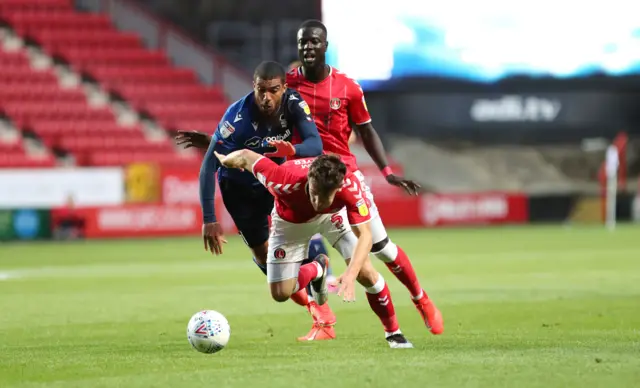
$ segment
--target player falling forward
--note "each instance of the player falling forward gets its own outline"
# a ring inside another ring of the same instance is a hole
[[[272,218],[267,265],[267,276],[273,298],[277,301],[284,301],[311,282],[318,305],[325,303],[328,295],[326,281],[328,257],[320,255],[312,263],[301,265],[305,259],[310,236],[321,232],[349,263],[345,272],[339,279],[339,293],[346,302],[355,300],[355,280],[364,286],[370,306],[382,322],[388,344],[393,348],[413,348],[412,344],[405,338],[399,328],[389,290],[383,278],[373,267],[367,256],[372,246],[371,219],[367,198],[361,192],[359,180],[353,173],[347,173],[347,168],[338,156],[330,155],[295,160],[279,165],[261,155],[246,149],[233,152],[227,155],[216,154],[222,166],[250,171],[275,196],[275,207]],[[358,237],[351,231],[352,226]]]
[[[433,334],[439,334],[444,331],[442,315],[420,285],[411,262],[405,252],[390,240],[380,217],[372,194],[356,164],[356,159],[350,151],[348,141],[352,132],[351,123],[355,124],[355,128],[369,154],[385,176],[388,183],[402,187],[410,194],[417,195],[420,187],[416,182],[395,175],[388,165],[383,145],[371,122],[371,118],[366,105],[362,89],[357,82],[338,70],[326,64],[325,57],[328,46],[326,26],[318,20],[308,20],[303,23],[297,33],[298,55],[302,65],[298,68],[287,72],[287,83],[290,88],[296,89],[309,105],[323,142],[323,151],[340,155],[350,171],[354,171],[371,205],[372,220],[371,227],[373,238],[372,253],[382,261],[410,292],[412,299],[424,322]]]
[[[372,253],[382,261],[409,291],[413,302],[425,324],[433,334],[441,334],[444,328],[442,315],[420,285],[411,262],[405,252],[390,240],[380,217],[371,192],[358,168],[355,158],[350,151],[348,141],[352,133],[351,123],[354,123],[360,138],[369,154],[385,176],[388,183],[404,188],[409,194],[416,195],[420,187],[417,183],[394,174],[389,166],[381,140],[371,123],[371,118],[366,106],[363,92],[356,81],[326,64],[325,57],[328,45],[326,28],[320,21],[312,20],[303,23],[298,32],[298,53],[302,66],[287,73],[287,85],[297,90],[308,104],[323,142],[323,151],[340,155],[349,169],[355,172],[367,197],[371,201],[373,245]],[[197,133],[185,134],[190,145],[206,149],[210,140],[205,134]]]
[[[254,261],[266,276],[268,248],[269,220],[274,202],[273,196],[258,182],[250,172],[218,166],[213,150],[226,153],[240,149],[249,148],[273,158],[278,163],[282,163],[285,156],[309,157],[321,154],[322,146],[316,127],[308,112],[308,108],[297,92],[286,88],[284,67],[275,62],[264,62],[256,68],[254,75],[254,91],[231,105],[225,113],[219,124],[203,161],[200,173],[200,195],[204,221],[203,234],[205,248],[216,254],[221,254],[224,241],[222,229],[216,218],[214,209],[215,187],[215,173],[217,169],[219,186],[224,204],[245,242],[252,252]],[[295,303],[306,307],[311,314],[314,322],[311,333],[301,339],[330,339],[336,337],[332,326],[336,320],[328,305],[320,306],[308,297],[307,291],[303,288],[291,296]],[[302,139],[302,143],[292,146],[289,142],[295,129]],[[179,134],[178,143],[182,144],[184,140]],[[319,332],[318,327],[324,327]]]

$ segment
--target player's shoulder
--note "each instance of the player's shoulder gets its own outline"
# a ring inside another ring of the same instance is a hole
[[[348,171],[344,178],[342,187],[340,191],[345,194],[349,194],[356,195],[360,192],[360,182],[357,176],[352,172]]]
[[[290,70],[286,73],[286,83],[293,86],[293,85],[297,84],[301,81],[302,77],[300,72],[299,67],[297,67]]]
[[[248,107],[251,99],[253,98],[253,93],[250,93],[230,104],[226,111],[225,116],[231,116],[235,117],[239,113],[241,113],[246,110],[246,107]]]
[[[287,104],[291,105],[292,104],[298,104],[303,100],[300,94],[295,90],[291,88],[287,88],[284,97],[286,100]]]
[[[340,70],[334,67],[331,67],[331,74],[334,79],[334,81],[337,81],[347,86],[360,88],[360,86],[356,80]]]

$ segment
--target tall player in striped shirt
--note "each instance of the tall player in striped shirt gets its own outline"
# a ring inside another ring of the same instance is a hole
[[[410,195],[417,195],[420,187],[417,183],[394,174],[388,164],[383,145],[371,122],[371,118],[366,106],[363,91],[357,82],[338,70],[326,64],[325,57],[328,45],[326,28],[322,22],[315,20],[308,20],[301,25],[297,33],[298,55],[302,65],[288,72],[286,82],[289,87],[298,91],[308,105],[323,142],[323,150],[327,153],[337,154],[361,181],[361,185],[371,203],[373,245],[371,252],[385,263],[398,280],[402,282],[409,291],[413,301],[425,324],[433,334],[440,334],[444,330],[442,315],[421,286],[408,256],[402,249],[391,241],[380,217],[371,192],[358,168],[355,156],[350,152],[349,143],[353,124],[367,151],[386,178],[387,182],[393,185],[403,187]]]

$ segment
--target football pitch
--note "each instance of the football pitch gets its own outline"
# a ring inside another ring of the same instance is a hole
[[[389,349],[378,321],[360,289],[356,303],[344,304],[333,294],[329,300],[338,317],[337,340],[305,343],[294,340],[309,331],[311,321],[305,310],[289,302],[279,304],[271,300],[264,276],[252,263],[250,253],[239,238],[231,238],[222,258],[206,254],[198,238],[17,244],[0,244],[0,387],[301,387],[621,387],[640,386],[640,226],[623,226],[611,234],[601,227],[536,227],[422,230],[393,230],[390,234],[412,259],[422,283],[444,314],[445,332],[440,337],[429,334],[410,301],[407,291],[382,264],[375,263],[390,285],[402,330],[414,344],[416,349]],[[215,309],[227,316],[233,330],[228,347],[215,355],[200,354],[191,348],[186,338],[186,325],[192,314],[202,309]],[[334,269],[340,274],[345,265],[333,254]]]

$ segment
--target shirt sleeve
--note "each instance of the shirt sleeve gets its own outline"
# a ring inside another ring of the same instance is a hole
[[[301,157],[312,157],[320,155],[322,152],[323,144],[316,125],[311,115],[310,109],[308,105],[300,96],[296,94],[297,99],[289,101],[289,107],[295,127],[300,135],[301,143],[295,145],[296,156]]]
[[[363,193],[359,181],[355,176],[345,178],[345,183],[340,192],[340,198],[344,206],[346,207],[348,219],[351,226],[355,226],[369,222],[371,220],[370,209],[370,202]]]
[[[357,125],[362,125],[372,122],[365,100],[363,91],[360,85],[354,80],[349,79],[348,90],[348,112],[350,120]]]
[[[235,129],[230,123],[229,119],[231,110],[227,110],[212,137],[211,142],[202,162],[199,177],[199,193],[204,223],[216,222],[215,207],[215,174],[218,167],[218,161],[213,152],[215,150],[220,152],[227,153],[235,148],[232,142],[232,136]]]
[[[288,164],[279,165],[272,160],[266,157],[261,157],[255,162],[251,168],[252,172],[260,183],[264,185],[276,198],[280,193],[277,189],[282,186],[295,181],[295,177],[289,169]]]

